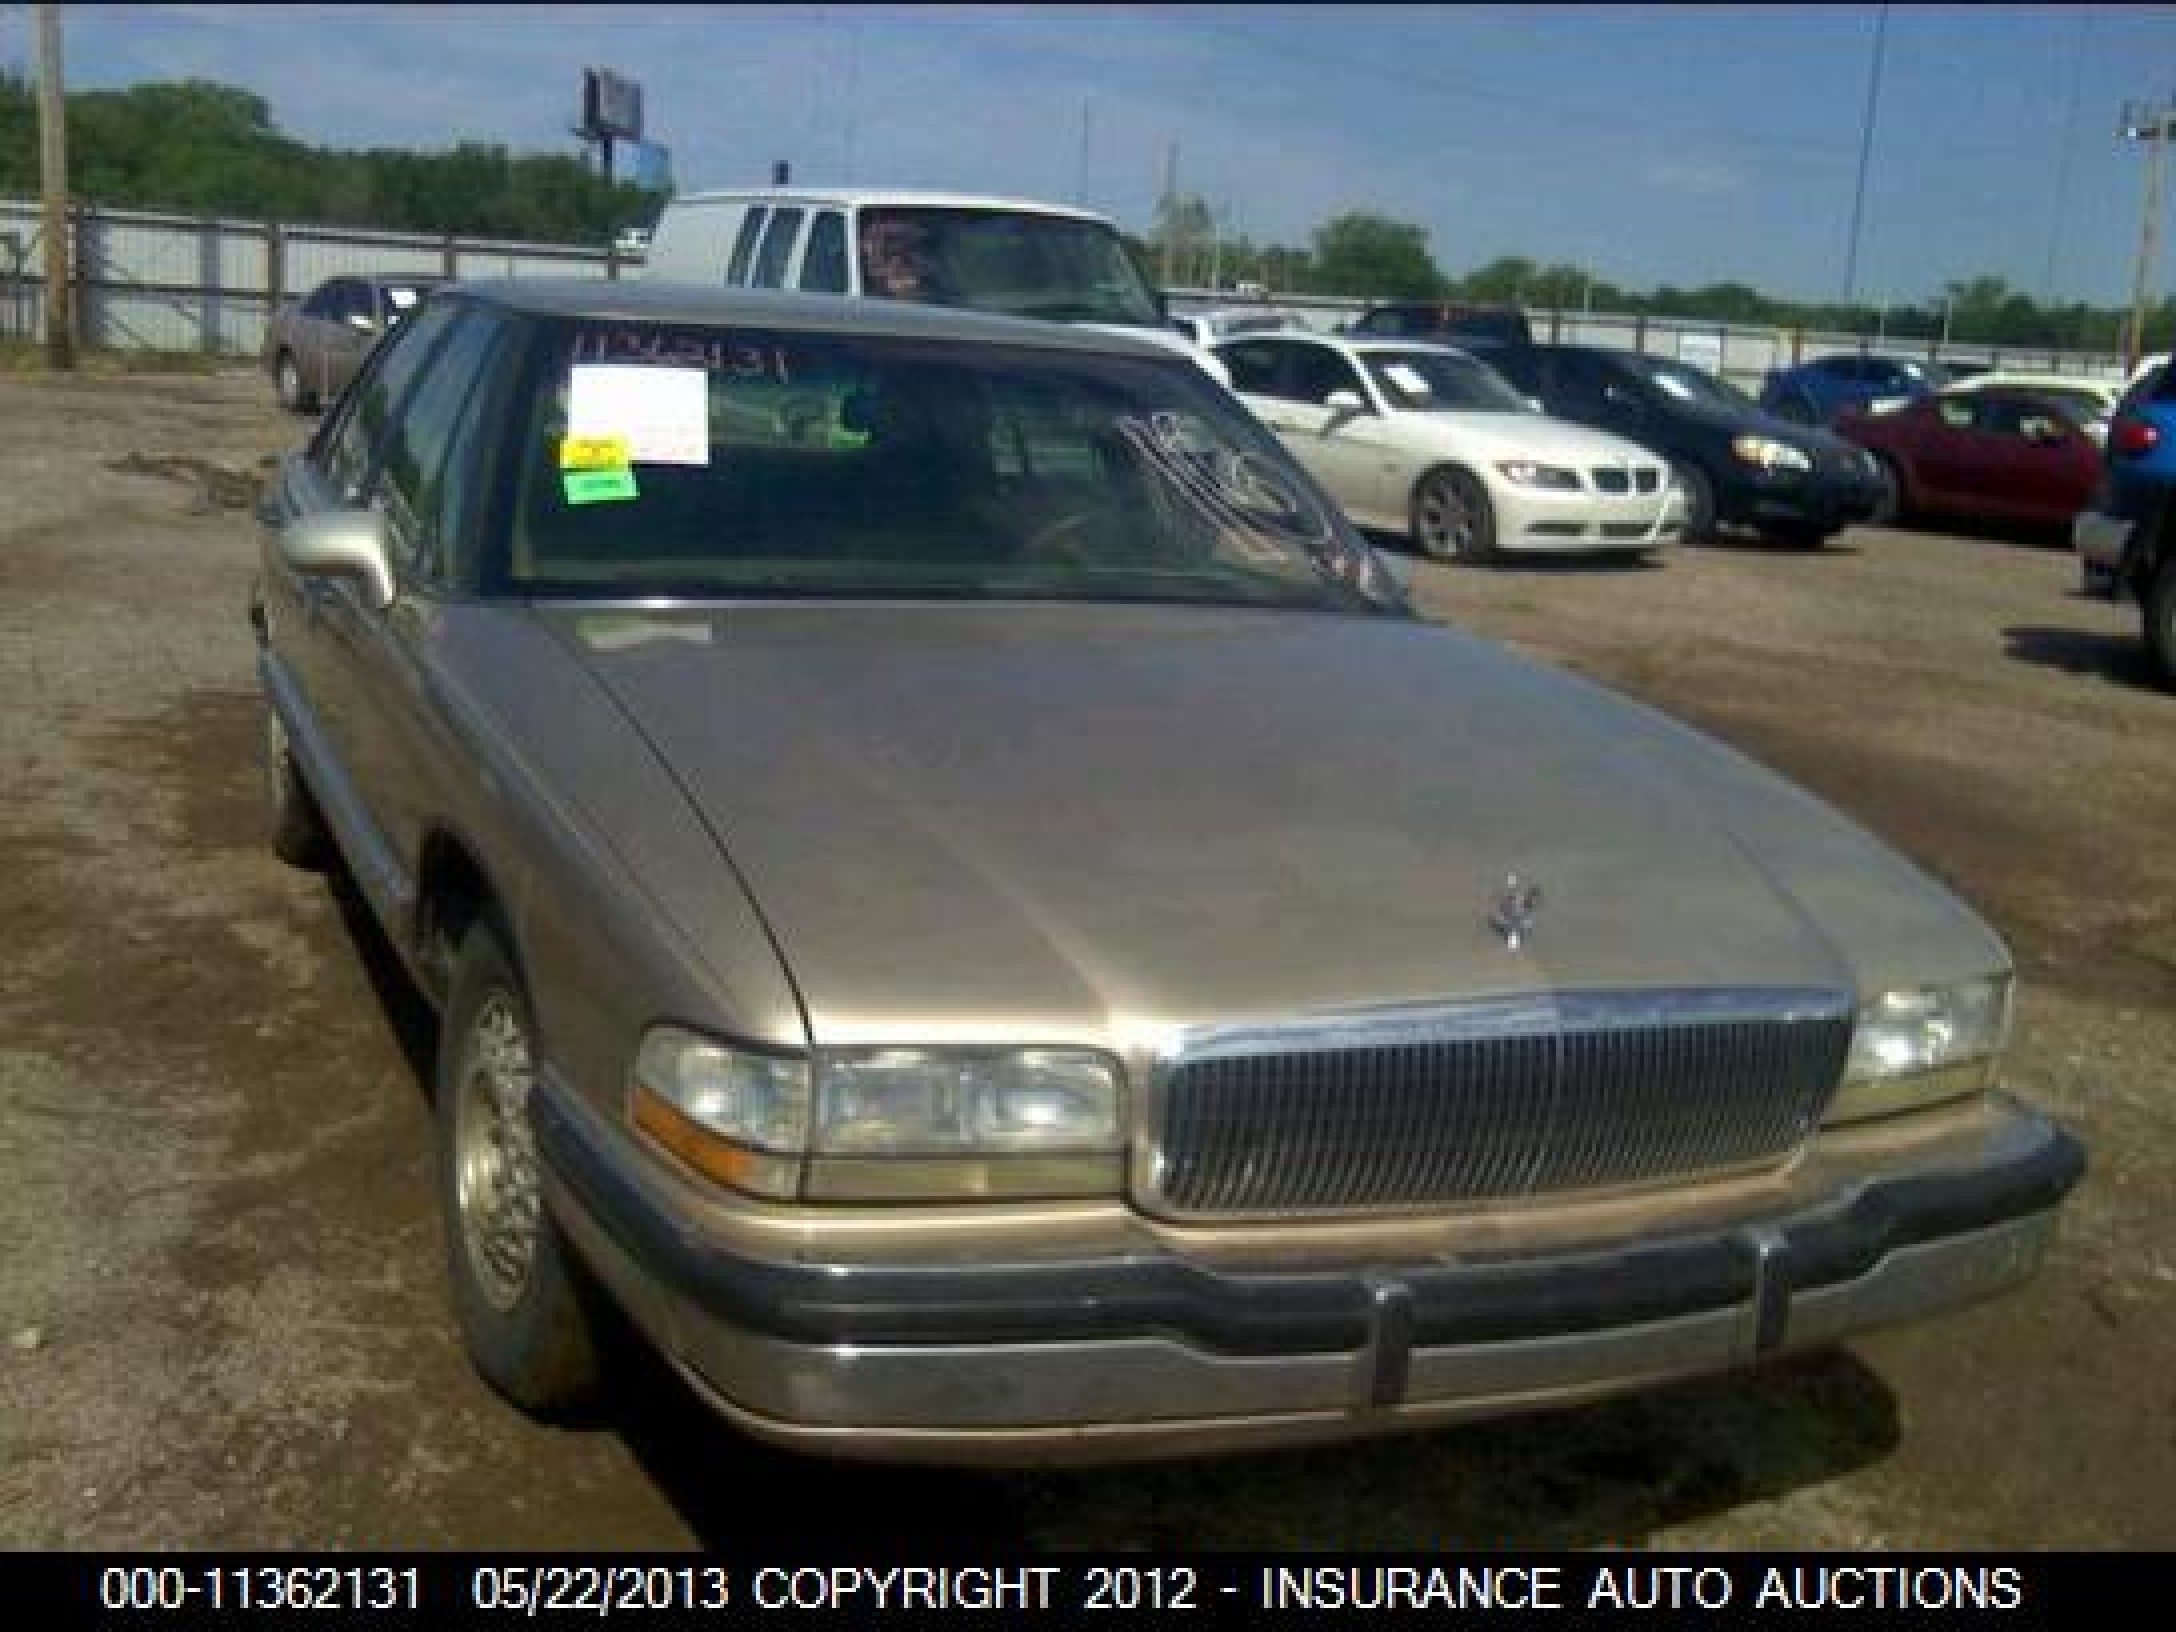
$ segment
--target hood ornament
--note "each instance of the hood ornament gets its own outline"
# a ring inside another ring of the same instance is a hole
[[[1502,938],[1509,949],[1517,951],[1533,929],[1543,902],[1543,893],[1539,884],[1514,872],[1509,874],[1496,896],[1489,918],[1490,925]]]

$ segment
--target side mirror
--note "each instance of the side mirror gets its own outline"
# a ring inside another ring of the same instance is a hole
[[[1325,401],[1324,405],[1330,412],[1330,425],[1334,426],[1369,413],[1369,407],[1360,394],[1350,389],[1339,389],[1332,392]]]
[[[392,604],[395,594],[384,515],[375,509],[345,509],[321,512],[298,519],[282,529],[277,540],[280,558],[293,572],[310,577],[345,578],[355,582],[366,606],[377,612]]]

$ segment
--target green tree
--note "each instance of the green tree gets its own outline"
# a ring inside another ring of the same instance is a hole
[[[1373,214],[1348,212],[1325,223],[1314,232],[1314,266],[1324,290],[1367,297],[1425,299],[1441,295],[1446,283],[1428,250],[1426,229]]]

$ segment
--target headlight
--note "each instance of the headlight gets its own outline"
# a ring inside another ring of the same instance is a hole
[[[1812,460],[1804,451],[1790,444],[1770,438],[1750,434],[1735,437],[1731,445],[1733,454],[1742,462],[1756,466],[1765,471],[1780,470],[1806,472],[1812,470]]]
[[[1498,462],[1495,468],[1509,480],[1518,485],[1557,490],[1577,490],[1581,484],[1576,470],[1524,460]]]
[[[704,1176],[757,1195],[839,1201],[1053,1197],[1118,1193],[1123,1179],[1123,1083],[1116,1064],[1088,1050],[884,1049],[819,1052],[815,1062],[757,1054],[663,1026],[645,1037],[632,1072],[631,1115],[637,1127]]]
[[[812,1199],[886,1199],[1110,1194],[1120,1186],[1123,1151],[1121,1076],[1114,1064],[1096,1053],[1073,1050],[886,1049],[830,1052],[819,1058],[808,1192]]]
[[[1990,1086],[2007,1027],[2011,980],[2005,975],[1948,986],[1892,990],[1860,1006],[1843,1083],[1826,1120],[1833,1125],[1922,1107],[1984,1091]]]
[[[661,1027],[644,1037],[632,1073],[629,1113],[639,1129],[708,1178],[759,1194],[791,1197],[797,1190],[809,1126],[811,1075],[807,1061],[735,1049],[672,1027]]]

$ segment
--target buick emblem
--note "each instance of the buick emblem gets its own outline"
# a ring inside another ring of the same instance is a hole
[[[1490,924],[1502,938],[1509,949],[1519,949],[1534,927],[1543,901],[1543,894],[1539,884],[1512,872],[1497,894],[1490,916]]]

